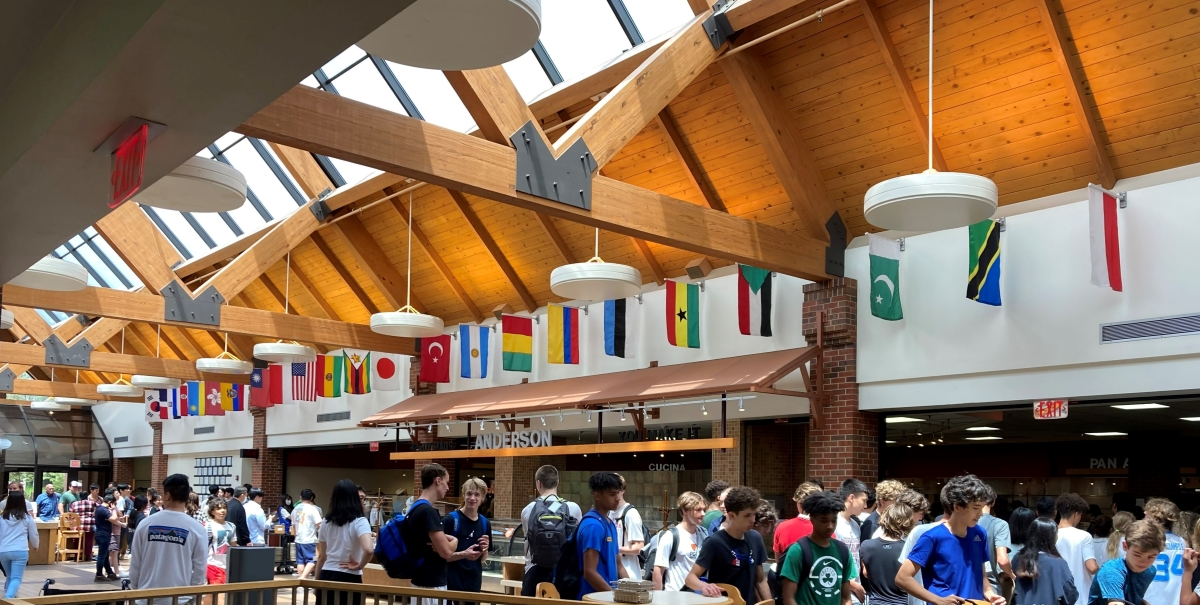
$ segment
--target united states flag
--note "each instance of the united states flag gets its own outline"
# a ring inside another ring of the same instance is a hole
[[[316,401],[316,377],[315,362],[307,363],[295,363],[291,364],[292,385],[292,399],[302,401]]]

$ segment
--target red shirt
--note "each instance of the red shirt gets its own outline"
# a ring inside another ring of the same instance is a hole
[[[798,517],[781,522],[775,529],[773,541],[773,548],[776,558],[780,558],[790,546],[800,539],[811,534],[813,530],[812,522],[807,518],[803,517]]]

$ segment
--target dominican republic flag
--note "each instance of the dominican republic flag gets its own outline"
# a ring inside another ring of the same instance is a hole
[[[740,334],[768,337],[772,336],[771,312],[772,308],[772,275],[770,271],[748,265],[738,264],[738,317]]]
[[[604,343],[606,355],[622,358],[634,358],[634,348],[631,336],[634,332],[631,328],[636,313],[629,313],[628,298],[613,300],[604,301]]]
[[[1092,272],[1091,283],[1103,287],[1109,287],[1115,291],[1123,291],[1117,210],[1118,206],[1116,197],[1095,185],[1089,184],[1089,213],[1090,241]]]
[[[314,362],[306,363],[291,363],[292,389],[292,394],[291,399],[295,401],[306,401],[315,402],[317,394],[317,373]]]
[[[488,377],[490,342],[490,328],[486,326],[475,326],[460,324],[459,328],[460,368],[460,377],[473,379]]]

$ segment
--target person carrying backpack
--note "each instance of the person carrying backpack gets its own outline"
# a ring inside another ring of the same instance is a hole
[[[449,476],[447,470],[439,464],[433,463],[424,466],[421,470],[422,492],[400,524],[399,529],[406,553],[415,564],[411,578],[413,587],[441,590],[447,590],[447,562],[458,549],[458,538],[445,535],[442,519],[433,503],[443,499],[449,490]],[[423,605],[438,605],[438,599],[421,599]],[[472,553],[478,553],[479,549],[476,544]]]
[[[463,506],[443,518],[443,530],[446,535],[452,536],[458,540],[457,551],[447,559],[447,586],[450,591],[480,592],[482,587],[483,564],[486,560],[490,543],[490,526],[487,519],[478,512],[488,488],[483,480],[477,477],[471,477],[462,486]]]
[[[698,591],[705,596],[715,597],[720,596],[722,591],[716,584],[729,584],[735,587],[744,602],[755,603],[772,598],[762,563],[767,560],[766,549],[761,535],[753,529],[761,497],[756,489],[745,486],[739,486],[729,489],[724,498],[725,521],[724,526],[704,541],[697,559],[685,581],[688,588]]]
[[[525,537],[525,568],[521,596],[535,597],[537,583],[555,581],[555,569],[559,562],[565,545],[584,515],[577,504],[558,497],[559,472],[554,466],[544,465],[535,472],[535,485],[539,497],[524,508],[521,514],[523,533]],[[511,537],[511,533],[506,533],[505,538]]]
[[[610,518],[615,522],[621,541],[619,545],[619,578],[640,579],[646,562],[643,551],[646,542],[645,537],[645,527],[639,512],[636,507],[626,501],[625,496],[627,484],[623,476],[617,474],[621,481],[621,485],[618,508],[610,513]]]
[[[610,584],[618,579],[618,536],[615,523],[608,517],[618,506],[622,489],[622,478],[615,473],[598,471],[589,478],[589,487],[593,496],[593,507],[585,514],[573,536],[568,541],[557,570],[555,583],[560,595],[575,595],[574,599],[581,600],[587,593],[612,591]]]
[[[823,491],[806,497],[802,505],[812,522],[813,532],[790,546],[778,563],[779,574],[781,581],[781,598],[783,605],[848,605],[851,601],[850,571],[853,564],[849,547],[833,538],[839,522],[839,513],[845,510],[844,500],[836,494]]]
[[[652,577],[656,590],[678,591],[686,589],[685,581],[693,566],[697,560],[702,543],[708,536],[707,529],[700,526],[705,512],[705,500],[696,492],[685,492],[678,497],[677,506],[681,519],[681,523],[660,533],[657,543],[650,548],[651,556]]]

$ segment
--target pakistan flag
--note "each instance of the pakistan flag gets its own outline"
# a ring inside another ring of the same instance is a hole
[[[871,314],[884,320],[895,321],[903,318],[900,295],[899,278],[899,264],[900,246],[898,241],[869,234],[869,251],[871,279],[870,298]]]

